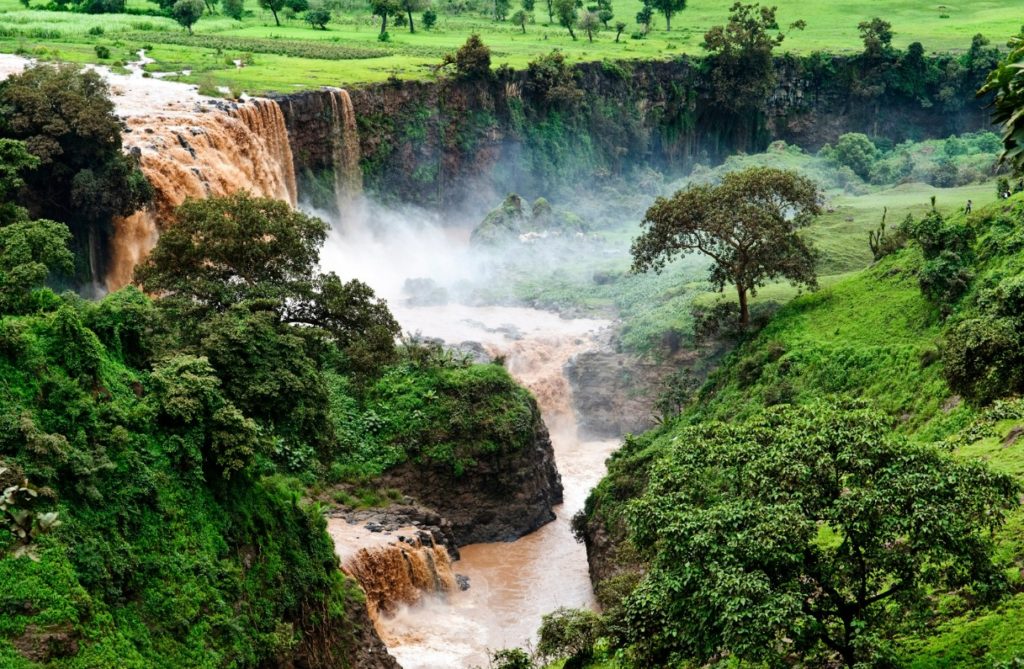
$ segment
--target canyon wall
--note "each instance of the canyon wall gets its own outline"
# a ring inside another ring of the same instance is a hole
[[[974,81],[966,75],[942,89],[936,80],[915,91],[892,88],[882,98],[867,85],[858,60],[833,57],[786,58],[778,58],[776,88],[755,113],[729,113],[715,103],[712,84],[704,63],[688,60],[587,63],[573,67],[574,90],[566,100],[554,96],[539,75],[500,68],[489,78],[471,80],[447,78],[431,82],[392,81],[349,92],[358,132],[358,158],[365,187],[379,200],[410,202],[440,209],[489,207],[511,190],[532,197],[551,194],[557,188],[601,181],[610,176],[628,175],[635,166],[671,171],[717,162],[731,153],[759,151],[778,138],[813,150],[845,133],[856,131],[896,141],[945,136],[989,127],[984,103],[973,98]],[[338,134],[337,92],[326,89],[278,97],[289,131],[302,198],[321,209],[334,208],[335,165],[339,164],[336,141],[324,141]],[[951,57],[936,57],[926,63],[930,68],[951,67]]]

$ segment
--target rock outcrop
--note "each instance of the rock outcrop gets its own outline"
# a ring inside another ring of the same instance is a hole
[[[536,408],[533,446],[515,451],[478,458],[476,465],[458,476],[447,465],[422,465],[411,461],[387,471],[380,480],[382,485],[399,489],[420,504],[435,510],[451,523],[451,530],[459,546],[475,543],[514,540],[555,519],[552,507],[562,502],[561,478],[556,469],[552,445],[546,428]]]

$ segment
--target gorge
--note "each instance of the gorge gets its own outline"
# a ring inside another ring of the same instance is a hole
[[[0,627],[0,657],[48,664],[91,651],[143,665],[165,651],[184,661],[305,669],[481,668],[497,649],[536,648],[543,617],[557,610],[613,611],[615,625],[634,614],[617,607],[648,570],[672,585],[671,561],[650,548],[641,558],[625,535],[634,509],[658,506],[657,488],[676,475],[671,459],[706,436],[690,429],[706,416],[729,425],[750,419],[744,392],[773,417],[823,386],[854,396],[871,382],[831,361],[878,370],[887,364],[934,393],[922,402],[868,386],[902,425],[937,441],[984,419],[974,436],[1015,429],[1016,408],[977,414],[942,384],[936,364],[948,330],[921,298],[927,273],[916,256],[879,254],[890,205],[909,221],[888,234],[909,245],[915,216],[959,215],[961,197],[993,199],[983,101],[967,96],[978,84],[946,55],[927,56],[929,72],[944,72],[913,90],[892,90],[884,114],[862,84],[869,72],[856,56],[777,57],[777,78],[763,103],[723,110],[707,62],[692,59],[566,64],[553,55],[545,70],[502,68],[479,77],[457,75],[228,100],[208,97],[179,83],[101,69],[123,127],[123,145],[154,189],[150,207],[113,221],[102,257],[88,259],[92,275],[104,274],[106,301],[34,294],[23,325],[0,319],[0,364],[18,392],[0,398],[7,444],[40,484],[41,500],[61,499],[72,544],[42,539],[42,566],[0,563],[0,582],[45,588],[65,617],[42,618],[24,593],[0,599],[18,623]],[[707,277],[707,258],[671,259],[669,276],[638,276],[627,247],[652,199],[760,163],[822,175],[822,225],[806,233],[821,243],[820,291],[807,295],[778,281],[765,284],[749,331],[713,327],[726,311]],[[268,268],[268,289],[213,254],[157,292],[132,287],[181,203],[243,193],[284,203],[309,238],[257,234],[238,254],[253,276],[281,238],[307,263]],[[859,174],[836,163],[833,145],[861,132],[889,171]],[[886,286],[881,315],[841,311],[866,275]],[[474,233],[510,208],[530,211],[531,226],[491,237]],[[828,310],[820,346],[786,330],[805,313]],[[55,420],[57,405],[90,417],[89,437]],[[631,636],[641,666],[668,666],[667,656]],[[937,181],[910,192],[918,151]],[[0,74],[15,74],[27,61],[3,56]],[[985,248],[1017,244],[1009,226]],[[385,345],[374,349],[360,336],[380,331]],[[818,523],[819,544],[831,547],[828,524]],[[904,320],[909,334],[878,342]],[[980,300],[1015,299],[1011,286]],[[843,328],[849,349],[827,339]],[[141,484],[123,485],[138,470]]]

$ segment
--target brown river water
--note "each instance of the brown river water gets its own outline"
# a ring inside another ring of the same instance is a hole
[[[576,354],[597,347],[610,322],[596,319],[565,319],[554,313],[530,308],[458,305],[411,307],[392,297],[389,304],[405,330],[455,344],[466,341],[480,342],[492,354],[503,354],[510,373],[535,394],[550,432],[557,464],[564,487],[564,502],[555,509],[557,519],[515,542],[477,544],[460,548],[461,559],[452,565],[456,573],[470,577],[469,590],[425,597],[415,604],[399,606],[394,614],[378,616],[378,629],[393,654],[406,669],[432,669],[486,666],[489,650],[532,646],[543,615],[559,607],[595,607],[584,547],[575,541],[570,528],[571,519],[605,471],[605,460],[618,445],[618,440],[586,441],[579,439],[570,388],[564,373],[565,364]],[[404,243],[359,244],[356,252],[349,234],[325,254],[325,268],[347,268],[350,276],[360,276],[385,296],[397,295],[404,276],[434,276],[457,279],[481,271],[471,258],[459,252],[465,250],[465,236],[446,232],[424,235],[406,231],[417,239],[414,250]],[[339,545],[339,554],[351,554],[355,546]],[[346,521],[332,518],[333,530]]]

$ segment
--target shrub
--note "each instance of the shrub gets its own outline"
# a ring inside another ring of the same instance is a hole
[[[423,13],[421,21],[423,25],[426,30],[431,30],[437,22],[437,16],[436,12],[432,9],[428,9]]]
[[[96,55],[99,59],[108,59],[110,56],[110,51],[108,47],[103,45],[96,45],[94,48]]]
[[[484,44],[479,36],[473,33],[455,54],[447,54],[442,62],[442,66],[454,64],[457,76],[468,79],[484,78],[490,75],[491,58],[490,49]]]
[[[983,317],[964,321],[953,326],[947,334],[943,354],[945,378],[951,389],[966,399],[976,404],[986,404],[999,397],[1024,390],[1024,344],[1019,321],[1011,318],[987,318]]]
[[[592,611],[580,609],[570,609],[561,607],[550,613],[543,616],[539,634],[538,653],[549,661],[562,658],[568,658],[577,662],[588,659],[592,656],[594,644],[601,634],[602,626],[600,616]]]
[[[304,14],[304,19],[310,26],[326,30],[326,25],[331,19],[331,12],[323,6],[316,6],[311,8]]]
[[[841,136],[831,153],[831,157],[838,165],[848,167],[862,179],[869,179],[872,168],[877,158],[878,151],[873,142],[865,135],[861,133],[848,133]]]

